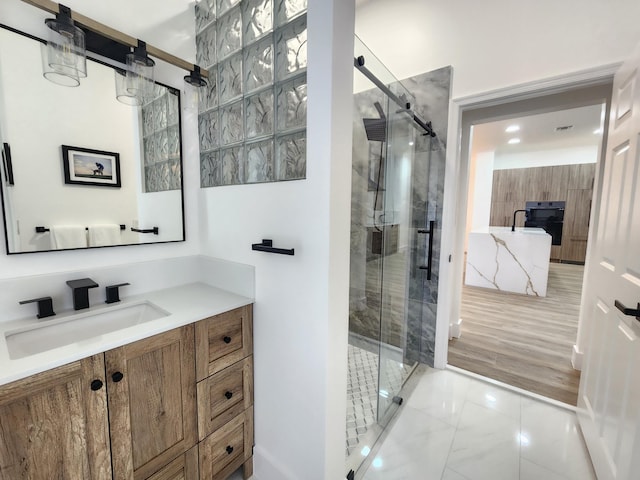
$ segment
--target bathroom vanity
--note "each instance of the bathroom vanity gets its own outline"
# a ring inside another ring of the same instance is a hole
[[[117,306],[100,305],[87,314],[63,313],[50,320],[23,319],[0,324],[3,331],[0,337],[0,417],[0,478],[47,480],[54,478],[77,479],[225,479],[242,465],[245,479],[252,475],[253,416],[252,300],[202,283],[195,283],[130,297]],[[77,341],[71,334],[68,344],[42,342],[37,352],[8,347],[13,337],[28,333],[31,341],[41,329],[46,338],[50,323],[89,322],[142,303],[152,305],[167,315]]]
[[[465,278],[466,285],[488,288],[506,292],[511,292],[540,297],[546,296],[552,237],[541,228],[515,228],[514,232],[510,227],[498,227],[492,226],[482,230],[469,232]]]

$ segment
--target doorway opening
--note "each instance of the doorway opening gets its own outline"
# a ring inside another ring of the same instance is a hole
[[[466,195],[466,225],[464,233],[464,260],[459,289],[460,321],[451,329],[448,350],[448,364],[567,404],[576,405],[580,375],[574,350],[577,340],[584,268],[591,213],[598,201],[593,195],[594,180],[598,176],[611,83],[576,94],[579,89],[526,101],[506,102],[462,112],[463,152],[468,163],[468,185]]]

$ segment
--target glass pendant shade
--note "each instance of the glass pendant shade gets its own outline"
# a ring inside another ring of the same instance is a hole
[[[134,51],[126,56],[126,70],[115,70],[116,86],[116,93],[117,99],[123,103],[130,105],[143,105],[152,99],[155,85],[154,80],[154,70],[155,62],[147,56],[145,43],[140,41],[139,46],[134,49]]]
[[[85,35],[80,28],[74,25],[69,9],[60,5],[60,12],[55,19],[46,19],[45,24],[47,28],[47,43],[42,52],[43,73],[44,77],[55,83],[66,86],[78,86],[80,82],[79,78],[87,77],[86,62]]]

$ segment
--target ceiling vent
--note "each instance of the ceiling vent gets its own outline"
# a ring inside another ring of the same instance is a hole
[[[573,125],[566,125],[564,126],[559,126],[555,128],[556,133],[557,132],[561,132],[571,130],[573,127]]]

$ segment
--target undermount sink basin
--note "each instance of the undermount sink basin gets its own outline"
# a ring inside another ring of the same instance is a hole
[[[93,311],[86,311],[57,319],[43,320],[39,323],[31,326],[6,332],[5,337],[10,359],[17,359],[40,353],[63,346],[88,340],[128,327],[158,319],[170,315],[166,311],[149,302],[140,302],[132,304],[124,304],[108,307]]]

